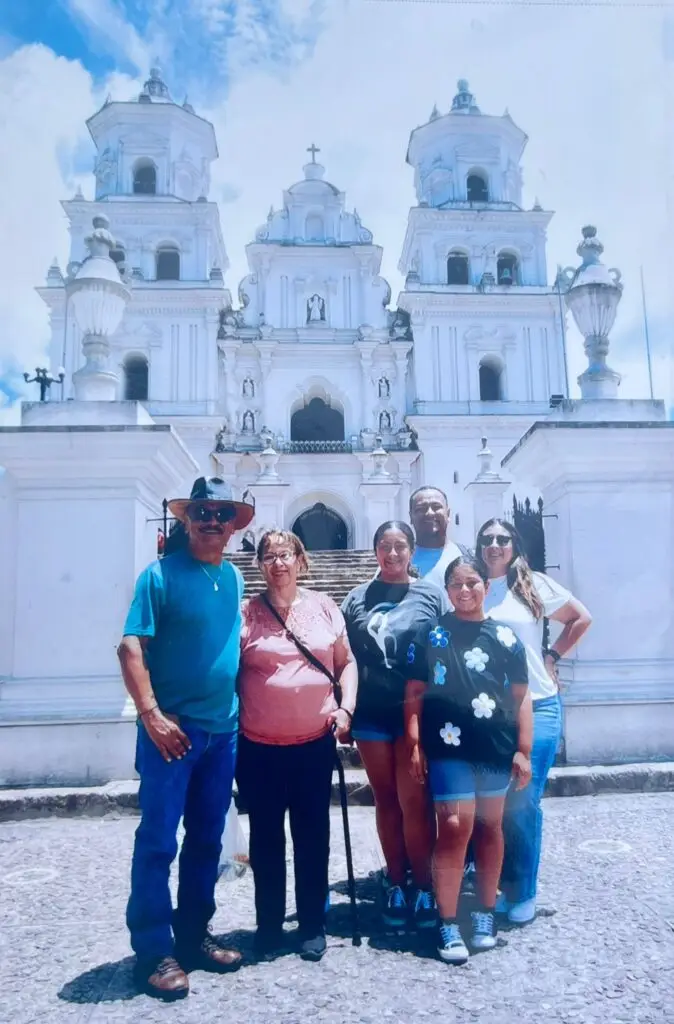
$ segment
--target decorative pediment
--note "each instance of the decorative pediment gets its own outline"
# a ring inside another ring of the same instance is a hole
[[[498,144],[481,139],[469,140],[455,147],[455,155],[457,160],[464,161],[496,161],[499,159],[500,151]]]
[[[464,333],[463,337],[466,342],[475,344],[479,343],[483,345],[502,345],[516,340],[517,335],[511,326],[503,325],[499,325],[494,327],[488,328],[481,325],[474,325],[467,329]]]
[[[162,344],[163,336],[161,329],[155,323],[148,321],[143,321],[132,331],[127,334],[127,339],[131,345],[142,349],[160,346]]]

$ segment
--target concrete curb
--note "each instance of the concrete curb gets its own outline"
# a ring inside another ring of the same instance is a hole
[[[107,815],[138,815],[138,780],[110,783],[96,787],[20,789],[0,789],[0,821],[12,821],[53,817],[103,817]],[[586,766],[554,768],[549,776],[546,797],[566,797],[640,792],[644,793],[674,791],[674,762],[664,762],[610,766]],[[350,803],[362,806],[372,806],[372,794],[363,769],[346,769],[345,776]],[[333,782],[332,803],[340,802],[336,775]]]

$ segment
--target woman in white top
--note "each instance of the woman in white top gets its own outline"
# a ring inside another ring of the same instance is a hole
[[[511,627],[526,648],[529,684],[534,713],[533,749],[531,754],[532,780],[526,789],[509,791],[504,818],[505,855],[501,881],[502,893],[496,908],[514,924],[526,924],[535,917],[537,879],[541,849],[543,816],[540,804],[548,774],[554,762],[561,736],[562,719],[556,663],[573,649],[591,624],[590,613],[571,593],[547,575],[531,570],[525,558],[520,539],[512,525],[500,519],[492,519],[482,525],[477,535],[476,556],[484,565],[490,579],[484,607],[490,617]],[[551,648],[543,650],[544,618],[563,623],[563,629]]]

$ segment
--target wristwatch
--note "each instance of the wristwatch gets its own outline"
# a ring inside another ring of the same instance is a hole
[[[546,648],[543,652],[543,658],[550,656],[556,664],[561,658],[559,652],[552,648]]]

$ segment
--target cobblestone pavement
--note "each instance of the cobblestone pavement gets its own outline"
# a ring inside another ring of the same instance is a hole
[[[436,961],[433,948],[420,948],[413,938],[396,939],[379,932],[373,905],[375,886],[368,874],[380,866],[372,809],[353,808],[351,819],[364,937],[362,948],[353,948],[348,937],[348,906],[344,893],[345,868],[339,811],[333,812],[332,901],[328,954],[320,964],[303,963],[295,954],[256,964],[250,951],[253,921],[251,877],[220,885],[216,932],[229,932],[247,953],[247,964],[233,977],[192,974],[190,999],[169,1007],[133,993],[124,912],[135,819],[56,819],[0,825],[0,1021],[15,1024],[136,1024],[140,1022],[280,1024],[341,1024],[431,1021],[438,1013],[453,1024],[482,1021],[492,1024],[674,1024],[674,793],[546,800],[546,841],[541,883],[542,913],[529,928],[503,933],[500,947],[456,969]]]

